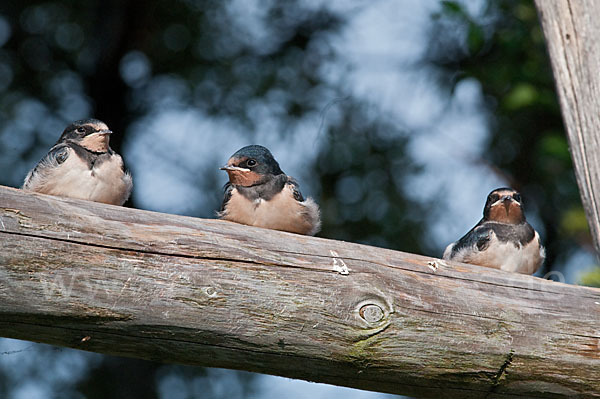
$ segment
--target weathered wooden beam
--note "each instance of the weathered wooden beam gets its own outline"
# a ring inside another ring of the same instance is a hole
[[[600,68],[600,24],[597,19],[600,14],[600,2],[596,0],[535,0],[542,24],[550,56],[564,121],[568,135],[571,155],[574,163],[578,185],[596,250],[600,255],[600,133]]]
[[[377,391],[428,397],[495,398],[523,395],[530,397],[600,397],[600,290],[551,282],[538,278],[462,264],[446,264],[436,259],[356,244],[254,228],[217,220],[204,220],[34,194],[0,187],[0,335],[98,352],[168,362],[248,370]]]

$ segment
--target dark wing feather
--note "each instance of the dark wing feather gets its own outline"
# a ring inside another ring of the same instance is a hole
[[[51,167],[55,167],[65,162],[69,156],[69,146],[61,143],[54,146],[50,150],[37,164],[28,174],[24,182],[23,188],[27,188],[31,182],[32,177],[38,173],[42,173],[44,169]]]
[[[294,198],[295,199],[300,202],[304,202],[305,199],[300,191],[300,189],[299,185],[293,178],[289,177],[287,183],[291,185],[292,190]]]
[[[48,156],[53,157],[57,164],[61,164],[64,163],[69,156],[69,150],[67,146],[65,145],[66,146],[62,146],[54,147],[51,151]]]
[[[471,248],[476,247],[480,251],[485,250],[489,245],[492,236],[493,228],[484,223],[480,222],[459,240],[455,244],[452,249],[452,255],[456,254],[461,250],[467,248]]]
[[[493,230],[487,227],[480,227],[479,229],[475,230],[474,235],[474,240],[478,250],[481,251],[485,250],[489,245],[491,239],[491,235]]]
[[[525,245],[535,238],[535,230],[526,222],[518,224],[507,224],[490,221],[484,221],[482,220],[472,229],[456,243],[452,249],[452,255],[458,253],[461,249],[470,248],[477,248],[477,250],[482,251],[488,248],[493,233],[500,242],[511,242],[516,246]]]
[[[219,213],[220,214],[225,211],[225,208],[232,195],[233,185],[229,182],[227,182],[224,186],[224,196]]]

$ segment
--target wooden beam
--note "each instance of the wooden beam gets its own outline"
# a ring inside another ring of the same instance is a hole
[[[600,68],[600,24],[597,19],[600,14],[600,3],[596,0],[535,0],[542,24],[548,47],[561,106],[563,118],[567,132],[578,184],[596,250],[600,254],[600,133]]]
[[[167,362],[247,370],[370,390],[426,397],[496,398],[523,395],[530,397],[600,397],[600,289],[575,286],[464,264],[448,264],[437,259],[356,244],[254,228],[218,220],[204,220],[34,194],[0,187],[0,336],[16,338],[98,352]]]

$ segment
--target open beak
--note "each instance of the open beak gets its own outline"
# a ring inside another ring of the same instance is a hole
[[[230,165],[226,165],[222,167],[221,166],[220,170],[230,171],[234,171],[249,172],[250,170],[250,169],[238,167]]]

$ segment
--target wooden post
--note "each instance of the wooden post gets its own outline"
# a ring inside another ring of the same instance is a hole
[[[548,46],[564,121],[567,130],[571,153],[575,167],[576,176],[587,218],[594,241],[596,251],[600,254],[600,39],[600,23],[598,19],[600,12],[600,2],[596,0],[535,0],[542,24]]]
[[[600,397],[600,290],[552,282],[538,278],[462,264],[448,264],[436,259],[356,244],[254,228],[218,220],[204,220],[34,194],[0,187],[0,335],[98,352],[168,362],[247,370],[370,390],[422,397],[498,398],[519,395],[554,398],[566,397]]]

